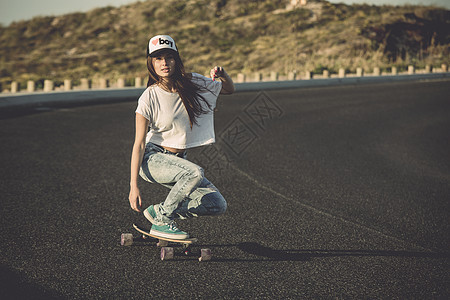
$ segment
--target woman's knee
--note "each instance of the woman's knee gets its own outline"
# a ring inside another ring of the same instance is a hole
[[[227,209],[227,203],[224,198],[223,201],[219,207],[218,205],[218,210],[217,214],[220,215],[221,215],[225,213]]]
[[[225,213],[227,209],[227,203],[223,196],[218,192],[216,192],[208,195],[210,196],[209,200],[209,205],[208,209],[211,215],[220,215]]]

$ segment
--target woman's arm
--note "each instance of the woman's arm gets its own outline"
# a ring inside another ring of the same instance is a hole
[[[142,201],[138,185],[139,172],[145,150],[145,140],[149,123],[148,120],[138,113],[136,113],[136,128],[135,141],[133,147],[131,161],[131,166],[130,189],[129,200],[131,208],[137,212],[141,212]]]
[[[211,77],[214,81],[217,78],[222,81],[222,88],[220,94],[232,94],[235,90],[234,84],[231,78],[223,68],[221,67],[216,66],[211,70],[210,75],[211,73]]]

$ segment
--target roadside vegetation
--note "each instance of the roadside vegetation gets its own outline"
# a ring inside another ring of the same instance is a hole
[[[320,73],[326,68],[332,73],[341,68],[354,72],[358,67],[371,71],[375,66],[385,70],[395,65],[400,71],[411,64],[419,68],[429,65],[438,66],[443,63],[449,64],[450,26],[450,11],[436,7],[412,6],[379,6],[334,4],[320,0],[310,0],[306,6],[289,7],[289,0],[240,1],[236,0],[148,0],[120,7],[103,7],[84,13],[76,13],[58,16],[39,17],[0,27],[0,83],[5,87],[14,79],[24,86],[27,80],[33,80],[40,84],[47,78],[59,82],[69,78],[77,83],[80,78],[96,79],[103,77],[114,80],[121,76],[128,78],[146,77],[145,59],[147,42],[150,37],[157,34],[170,34],[176,41],[188,70],[203,73],[216,64],[224,65],[231,74],[257,72],[268,73],[275,71],[284,74],[294,71],[300,72],[309,71]]]

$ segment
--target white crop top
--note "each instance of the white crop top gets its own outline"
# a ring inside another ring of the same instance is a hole
[[[204,110],[209,112],[196,117],[197,124],[194,123],[191,131],[188,114],[178,93],[172,93],[164,90],[156,85],[151,86],[146,89],[139,98],[136,113],[140,114],[148,120],[150,129],[146,137],[146,143],[151,142],[158,145],[163,146],[180,149],[185,149],[210,144],[215,142],[214,124],[214,110],[218,96],[222,87],[222,81],[216,81],[196,73],[192,73],[192,81],[199,86],[207,88],[200,90],[200,93],[210,105],[210,110],[205,103],[202,103]]]

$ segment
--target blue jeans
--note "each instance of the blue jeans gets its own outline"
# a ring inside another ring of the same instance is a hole
[[[186,159],[186,153],[176,155],[157,145],[150,143],[147,143],[140,171],[140,176],[145,180],[152,183],[158,183],[170,189],[168,196],[155,210],[157,215],[156,221],[167,223],[171,220],[179,218],[183,219],[197,216],[216,215],[223,214],[227,208],[227,203],[216,187],[204,177],[204,173],[202,168]]]

